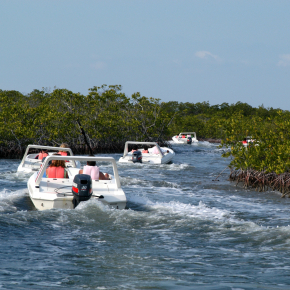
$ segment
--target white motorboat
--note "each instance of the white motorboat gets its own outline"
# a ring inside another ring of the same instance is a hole
[[[34,172],[39,170],[42,164],[42,159],[43,158],[39,159],[38,158],[39,153],[28,154],[30,149],[49,150],[51,150],[47,152],[49,156],[59,151],[63,151],[68,152],[69,156],[73,156],[73,152],[70,148],[56,147],[48,146],[36,145],[32,145],[32,144],[27,146],[25,153],[19,166],[18,167],[17,172],[26,172],[24,173]],[[80,168],[80,162],[70,162],[70,160],[68,166],[72,166]]]
[[[119,162],[124,163],[133,163],[137,162],[141,163],[160,164],[164,164],[168,163],[172,160],[175,155],[175,152],[170,148],[165,147],[161,147],[155,142],[144,142],[130,141],[126,141],[123,155],[119,160]],[[129,144],[134,145],[141,145],[145,146],[145,144],[148,148],[148,153],[143,153],[141,152],[145,149],[143,148],[138,148],[137,152],[131,152],[133,151],[128,152],[128,146]],[[154,146],[150,148],[149,147],[149,146]]]
[[[30,197],[34,205],[38,210],[57,209],[72,209],[76,206],[72,201],[76,198],[72,191],[77,189],[81,197],[82,194],[82,190],[90,189],[91,196],[87,199],[93,198],[112,208],[121,209],[125,209],[126,203],[126,197],[121,187],[119,176],[115,159],[111,157],[94,157],[72,156],[54,156],[47,156],[39,171],[34,173],[29,179],[27,184]],[[79,174],[79,169],[73,164],[81,161],[86,161],[107,162],[113,165],[113,177],[111,174],[109,180],[91,180],[91,176],[84,174]],[[72,164],[71,168],[66,161],[66,169],[69,178],[51,178],[43,177],[47,168],[48,164],[52,160],[69,160]],[[81,177],[86,177],[90,179],[90,184],[86,182],[88,180],[80,180],[79,188],[76,180]]]
[[[255,146],[258,146],[257,142],[258,144],[259,142],[255,140],[257,139],[253,139],[252,136],[248,136],[242,141],[241,141],[244,147],[247,147],[253,144],[255,144]]]
[[[181,132],[180,134],[172,137],[172,140],[175,142],[173,143],[186,144],[191,144],[193,142],[198,142],[195,132]]]

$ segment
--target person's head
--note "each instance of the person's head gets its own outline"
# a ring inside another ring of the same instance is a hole
[[[133,146],[133,150],[138,150],[138,148],[137,144],[134,144]]]
[[[59,146],[62,148],[69,148],[69,145],[67,143],[63,143]]]
[[[67,143],[63,143],[59,146],[62,148],[69,148],[69,145]],[[60,149],[60,152],[68,152],[66,151],[61,151]]]
[[[144,150],[148,150],[148,146],[146,145],[144,145]]]
[[[52,160],[52,162],[50,166],[53,167],[61,167],[65,168],[65,161],[63,160]],[[62,156],[59,154],[52,154],[56,156]]]
[[[87,165],[90,166],[96,166],[96,161],[87,161]],[[89,157],[96,157],[92,154],[90,154]]]

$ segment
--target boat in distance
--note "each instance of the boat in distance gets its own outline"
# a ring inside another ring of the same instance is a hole
[[[63,156],[53,155],[47,157],[43,163],[39,171],[34,173],[29,179],[27,183],[29,195],[34,205],[38,210],[57,209],[71,209],[75,208],[73,190],[76,190],[76,178],[84,176],[88,177],[90,180],[90,190],[91,195],[90,198],[96,199],[111,208],[121,209],[125,209],[126,203],[127,202],[125,194],[121,187],[120,180],[115,159],[112,157],[101,157],[79,156]],[[74,163],[84,161],[106,162],[111,164],[113,168],[113,177],[111,174],[109,180],[91,180],[91,176],[84,174],[79,174],[79,168],[76,167]],[[50,161],[54,160],[71,161],[72,166],[68,166],[66,161],[66,170],[68,174],[68,178],[50,178],[44,177],[47,168]],[[88,183],[81,183],[82,188]]]
[[[21,162],[18,167],[17,172],[26,172],[24,173],[34,172],[39,170],[42,164],[42,157],[41,159],[35,158],[41,153],[37,153],[27,154],[29,153],[29,149],[36,149],[49,151],[47,150],[52,150],[55,152],[47,152],[48,156],[50,156],[58,151],[64,151],[68,153],[72,156],[74,155],[71,149],[72,148],[55,147],[51,146],[47,146],[30,144],[31,145],[28,145],[24,154]],[[72,164],[68,164],[68,166],[73,165],[76,167],[80,168],[80,162],[71,161]]]
[[[127,141],[125,144],[123,156],[119,158],[119,162],[124,163],[137,163],[162,164],[170,163],[175,155],[175,152],[170,148],[164,147],[160,147],[157,142],[145,142],[131,141]],[[131,152],[133,151],[128,152],[128,146],[131,145],[143,145],[143,148],[138,148],[137,152],[135,151]],[[144,148],[148,147],[148,149],[149,150],[145,150]],[[144,153],[144,151],[148,151],[148,153]],[[149,148],[149,146],[154,146],[152,147]]]
[[[200,142],[197,140],[196,133],[197,132],[181,132],[180,134],[172,137],[172,139],[174,143],[185,144],[190,144],[194,142]]]

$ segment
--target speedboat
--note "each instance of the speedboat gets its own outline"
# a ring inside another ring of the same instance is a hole
[[[119,176],[115,159],[111,157],[95,157],[73,156],[57,156],[54,155],[46,157],[39,171],[34,173],[29,179],[27,184],[30,198],[37,210],[58,209],[71,209],[75,208],[75,200],[79,198],[84,198],[81,200],[95,199],[112,208],[121,209],[125,209],[126,203],[126,197],[121,187]],[[114,176],[110,175],[109,180],[91,180],[90,175],[83,174],[79,174],[79,169],[74,164],[81,161],[89,161],[104,162],[112,164]],[[68,160],[72,163],[71,167],[67,161],[66,163],[66,169],[69,178],[46,178],[45,172],[50,161],[54,160]]]
[[[130,141],[126,141],[123,155],[119,160],[119,162],[124,163],[133,163],[137,162],[140,163],[161,164],[165,164],[171,162],[171,161],[175,155],[175,152],[170,148],[165,147],[161,147],[155,142],[144,142]],[[130,144],[135,145],[147,145],[148,149],[148,153],[143,153],[141,152],[145,149],[143,148],[138,148],[138,150],[133,152],[132,151],[128,152],[128,145]],[[149,147],[149,146],[154,146],[150,148]]]
[[[38,159],[39,155],[39,153],[28,154],[30,149],[49,150],[51,150],[47,152],[49,156],[59,151],[63,151],[68,152],[69,156],[73,156],[73,152],[70,148],[54,147],[51,146],[33,145],[32,144],[27,146],[25,153],[19,166],[18,167],[17,172],[23,172],[27,173],[34,172],[39,170],[42,164],[42,158]],[[70,160],[68,166],[70,166],[75,165],[75,166],[80,168],[80,162],[76,162],[75,164],[71,164]]]
[[[244,141],[241,141],[244,147],[247,147],[253,144],[255,144],[255,146],[258,146],[257,142],[258,144],[259,142],[257,140],[252,138],[252,136],[247,136],[247,137],[242,140]]]
[[[172,140],[175,142],[173,143],[186,144],[191,144],[193,142],[198,142],[195,132],[181,132],[180,134],[172,137]]]

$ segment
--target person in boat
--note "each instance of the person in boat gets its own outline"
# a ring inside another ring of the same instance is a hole
[[[139,145],[135,144],[134,143],[133,148],[131,152],[134,153],[132,152],[138,151],[138,146]]]
[[[48,156],[48,150],[46,149],[41,149],[40,152],[35,158],[36,159],[42,160],[43,158]]]
[[[46,170],[46,177],[49,178],[68,178],[68,174],[65,168],[65,161],[63,160],[52,160],[52,162],[48,168]],[[56,155],[60,156],[60,154],[53,154]]]
[[[63,151],[61,150],[57,153],[60,154],[62,156],[68,156],[68,151]],[[67,143],[63,143],[59,146],[62,148],[69,148],[69,145]]]
[[[143,148],[142,153],[149,153],[148,148],[148,146],[146,145],[144,145],[144,150]]]
[[[155,154],[159,154],[160,153],[158,149],[159,148],[161,152],[162,155],[164,155],[161,148],[160,148],[158,144],[156,145],[152,148],[152,153]]]
[[[96,166],[96,161],[87,161],[87,166],[86,164],[82,170],[79,170],[79,174],[86,174],[91,176],[92,180],[108,180],[110,179],[108,174],[106,172],[105,174],[100,171],[98,166]],[[91,156],[94,157],[94,155]]]
[[[186,137],[183,133],[182,138],[186,138]]]

